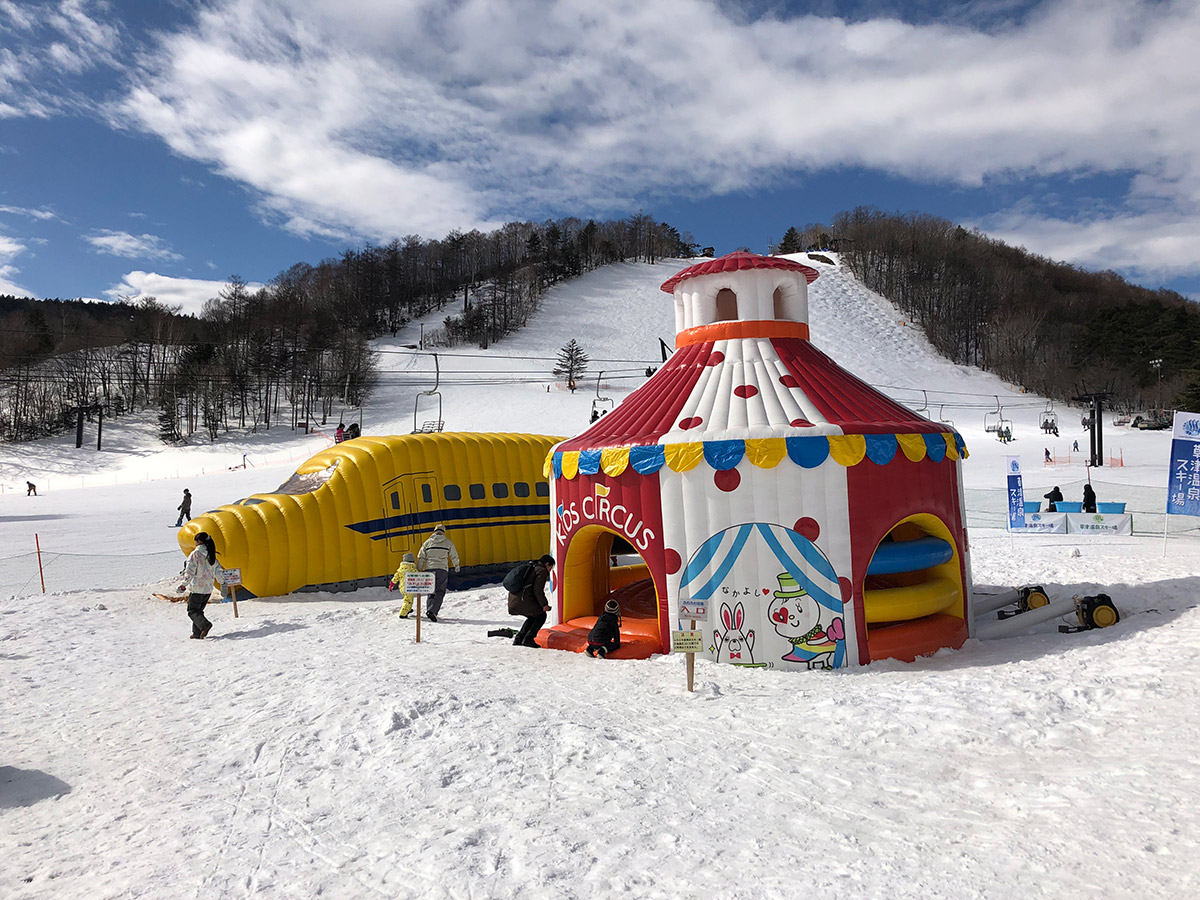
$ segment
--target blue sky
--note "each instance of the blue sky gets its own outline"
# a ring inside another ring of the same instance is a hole
[[[1200,101],[1200,3],[1165,0],[1086,0],[941,2],[714,0],[125,0],[0,0],[0,294],[106,299],[151,295],[194,312],[233,274],[263,283],[296,262],[314,262],[364,244],[571,215],[606,219],[645,211],[725,253],[743,245],[762,252],[790,225],[803,226],[859,205],[941,215],[1037,253],[1200,297]]]

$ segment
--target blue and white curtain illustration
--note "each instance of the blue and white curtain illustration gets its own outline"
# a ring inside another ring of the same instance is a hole
[[[827,668],[843,666],[846,654],[842,589],[834,567],[815,544],[792,529],[769,523],[746,523],[726,529],[709,537],[694,553],[681,575],[680,596],[705,601],[718,615],[710,649],[717,660],[737,665]]]

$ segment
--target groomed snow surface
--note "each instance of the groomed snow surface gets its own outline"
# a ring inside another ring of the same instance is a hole
[[[687,692],[683,657],[620,662],[513,646],[487,630],[511,625],[500,585],[449,595],[439,623],[423,623],[421,644],[386,590],[293,596],[208,606],[216,627],[207,641],[191,641],[184,607],[150,597],[177,584],[176,506],[188,486],[199,511],[275,487],[329,438],[282,428],[174,449],[155,442],[151,421],[107,421],[99,453],[92,424],[79,451],[72,436],[0,449],[0,898],[413,898],[1196,897],[1200,834],[1197,703],[1200,668],[1200,540],[1187,520],[1162,528],[1170,435],[1106,427],[1106,450],[1125,464],[1092,471],[1099,500],[1126,500],[1135,515],[1134,537],[1014,536],[1003,531],[1004,455],[1021,454],[1031,499],[1057,485],[1077,500],[1086,475],[1079,410],[1059,409],[1060,439],[1036,430],[1045,400],[933,355],[919,330],[837,267],[814,261],[822,276],[810,289],[812,340],[846,368],[914,408],[930,390],[931,417],[953,418],[972,455],[964,465],[973,573],[978,594],[1039,583],[1054,597],[1109,593],[1123,616],[1111,629],[1060,635],[1053,621],[1015,638],[976,640],[911,664],[888,662],[829,673],[762,672],[696,661],[696,691]],[[670,298],[657,287],[687,261],[606,268],[554,290],[525,330],[487,350],[438,353],[447,430],[577,433],[586,426],[602,368],[601,394],[618,400],[640,383],[674,333]],[[385,376],[362,421],[366,434],[412,431],[414,392],[433,385],[433,361],[404,348],[417,340],[418,325],[379,345]],[[573,395],[548,374],[558,349],[574,336],[592,357],[591,377]],[[996,395],[1017,439],[1003,446],[982,428]],[[42,593],[34,534],[46,568]],[[1047,446],[1061,464],[1042,466]]]

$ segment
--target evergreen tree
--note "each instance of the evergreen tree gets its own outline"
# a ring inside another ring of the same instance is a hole
[[[571,391],[576,390],[576,380],[586,372],[589,361],[589,357],[578,344],[575,339],[571,339],[559,352],[553,372],[557,376],[566,378]]]
[[[803,251],[801,236],[794,226],[788,228],[776,250],[777,254],[791,254]]]

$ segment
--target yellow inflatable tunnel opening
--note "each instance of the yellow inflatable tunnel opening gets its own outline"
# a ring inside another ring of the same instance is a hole
[[[877,546],[867,570],[863,594],[863,606],[867,629],[867,648],[870,659],[894,658],[908,661],[945,647],[959,648],[966,639],[965,602],[960,556],[950,531],[940,519],[930,514],[917,514],[898,523]]]
[[[609,658],[628,659],[643,659],[660,652],[662,647],[658,614],[659,599],[646,564],[614,565],[613,549],[617,534],[601,526],[591,525],[581,529],[574,535],[564,559],[558,561],[558,577],[561,581],[562,623],[543,630],[541,637],[547,647],[582,652],[587,642],[587,635],[609,599],[616,599],[621,609],[621,646]]]

